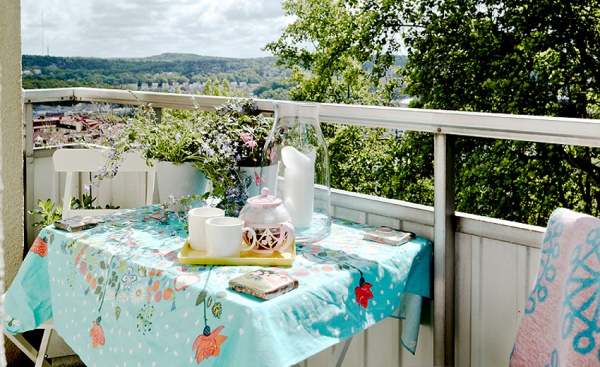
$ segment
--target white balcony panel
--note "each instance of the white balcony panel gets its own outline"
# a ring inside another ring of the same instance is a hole
[[[513,244],[471,235],[457,234],[456,251],[456,346],[457,366],[503,366],[507,365],[525,305],[526,298],[534,282],[541,250],[533,247]]]

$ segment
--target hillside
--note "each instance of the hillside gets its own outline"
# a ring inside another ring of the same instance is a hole
[[[286,90],[290,88],[282,83],[289,72],[283,68],[276,66],[276,59],[272,57],[246,59],[226,58],[184,54],[167,53],[145,58],[121,58],[113,59],[22,55],[23,75],[23,87],[27,89],[83,86],[130,89],[141,89],[169,91],[201,92],[209,79],[213,85],[216,80],[222,85],[225,80],[230,84],[232,90],[247,96],[254,96],[254,89],[259,88],[260,93],[271,93],[267,97],[274,97],[273,93],[278,93],[280,98],[285,97]]]

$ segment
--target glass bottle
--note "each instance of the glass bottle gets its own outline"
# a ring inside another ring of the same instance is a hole
[[[275,112],[275,120],[263,153],[265,157],[262,161],[277,166],[278,177],[276,187],[270,187],[271,192],[283,200],[283,204],[291,216],[297,242],[313,242],[327,237],[331,230],[331,214],[330,195],[331,191],[328,156],[326,144],[319,122],[319,105],[311,103],[283,102],[274,102]]]

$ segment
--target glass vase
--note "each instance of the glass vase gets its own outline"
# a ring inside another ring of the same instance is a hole
[[[282,199],[284,206],[290,214],[297,242],[313,242],[327,237],[331,231],[330,179],[328,154],[325,140],[319,122],[319,105],[310,103],[282,102],[275,102],[275,121],[264,148],[262,161],[266,165],[278,165],[278,178],[276,187],[270,187],[271,192]]]

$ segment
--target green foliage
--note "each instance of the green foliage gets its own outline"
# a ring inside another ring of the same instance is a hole
[[[403,198],[404,200],[418,202],[430,205],[433,204],[433,180],[422,178],[406,168],[412,166],[419,166],[423,171],[427,170],[432,171],[432,152],[423,151],[416,155],[412,155],[411,145],[419,144],[421,139],[431,139],[429,134],[402,133],[380,129],[375,129],[350,126],[335,126],[336,132],[327,142],[330,155],[330,165],[332,186],[341,189],[368,194],[391,198]]]
[[[97,179],[112,178],[117,174],[120,165],[123,161],[126,153],[135,153],[147,160],[147,165],[152,165],[158,161],[170,162],[177,165],[187,162],[196,162],[204,159],[205,154],[202,150],[206,135],[205,122],[200,119],[196,119],[191,112],[164,110],[160,124],[156,112],[150,104],[140,103],[134,114],[123,126],[112,128],[108,135],[108,145],[111,150],[106,166],[99,171]]]
[[[392,105],[400,95],[416,96],[410,107],[533,115],[590,118],[598,118],[600,89],[600,3],[596,0],[569,2],[551,0],[534,3],[517,0],[414,0],[402,1],[372,0],[360,2],[353,0],[287,0],[282,3],[287,15],[296,17],[279,39],[265,46],[292,72],[290,80],[295,84],[290,94],[292,98],[316,101]],[[456,140],[456,168],[457,210],[544,226],[552,209],[563,206],[595,215],[600,214],[600,182],[599,149],[541,144],[527,142],[461,138]],[[330,128],[323,128],[331,148],[332,186],[428,204],[433,202],[433,139],[430,134],[402,133],[393,141],[380,132],[361,128]],[[401,50],[402,38],[409,58],[403,68],[395,57]]]
[[[274,80],[267,82],[261,82],[258,87],[253,90],[253,94],[258,98],[265,99],[286,100],[290,99],[289,94],[291,88],[294,84],[287,81],[284,81],[282,77],[277,77],[272,79]]]
[[[380,38],[372,38],[375,28],[397,23],[396,18],[380,16],[381,7],[375,1],[359,2],[351,0],[336,1],[332,0],[288,0],[281,3],[286,14],[295,17],[294,21],[286,27],[278,41],[267,44],[264,48],[279,57],[278,65],[285,65],[292,73],[289,81],[295,84],[290,93],[291,99],[321,102],[334,102],[372,104],[389,104],[394,94],[397,79],[389,78],[391,70],[397,60],[393,53],[398,51],[400,46],[391,35],[385,34]],[[380,51],[379,55],[375,54],[371,46]],[[385,50],[381,48],[383,41],[387,42]],[[381,5],[394,8],[397,5]]]
[[[405,13],[408,20],[420,26],[407,30],[405,39],[409,53],[409,59],[402,73],[408,94],[419,96],[420,107],[427,108],[533,115],[590,118],[598,118],[598,92],[600,88],[600,31],[596,21],[600,15],[597,0],[572,3],[546,1],[535,4],[505,1],[469,1],[432,0],[413,2],[421,5]],[[598,199],[600,187],[598,159],[599,149],[551,145],[527,142],[474,139],[457,139],[457,210],[543,226],[554,208],[564,206],[594,215],[600,214]]]
[[[75,210],[86,209],[103,209],[103,207],[99,205],[94,206],[93,203],[96,199],[91,196],[92,195],[82,194],[82,200],[74,197],[71,198],[71,209]],[[111,204],[106,204],[104,209],[119,209],[121,206],[115,206]]]
[[[250,183],[250,178],[244,178],[238,171],[240,166],[260,167],[262,156],[262,151],[272,126],[272,119],[268,119],[259,112],[253,100],[249,99],[231,99],[227,103],[216,108],[216,113],[212,112],[196,111],[193,118],[204,123],[205,141],[200,148],[204,158],[197,161],[196,165],[212,183],[213,188],[209,195],[219,198],[220,202],[217,206],[225,210],[228,215],[237,216],[248,197],[248,187]]]
[[[49,198],[46,200],[38,199],[38,209],[28,210],[29,214],[41,216],[42,218],[32,224],[32,227],[45,227],[52,224],[62,218],[62,206],[55,206],[55,203]],[[92,195],[82,194],[82,200],[72,197],[71,200],[71,208],[75,210],[82,209],[103,209],[100,205],[93,206],[93,202],[97,199],[90,196]],[[121,207],[110,204],[106,204],[104,208],[105,209],[118,209]]]
[[[186,162],[192,162],[212,183],[212,191],[203,197],[174,198],[167,204],[175,204],[174,200],[184,206],[195,200],[206,199],[212,195],[221,201],[217,204],[231,215],[237,215],[246,200],[248,183],[238,172],[239,166],[260,166],[262,157],[262,149],[272,126],[272,119],[267,118],[259,112],[253,99],[242,99],[236,98],[216,107],[216,111],[204,111],[199,109],[192,111],[184,111],[164,110],[160,123],[152,106],[141,102],[134,115],[121,129],[113,129],[109,141],[110,154],[106,165],[100,169],[97,179],[111,178],[116,175],[126,153],[133,152],[144,158],[150,166],[158,161],[167,161],[176,165]]]
[[[419,7],[407,7],[406,15],[409,21],[420,26],[406,30],[405,39],[410,58],[403,72],[409,95],[419,96],[426,108],[496,112],[517,114],[570,117],[594,117],[598,110],[588,108],[598,103],[598,89],[600,85],[600,30],[598,23],[600,13],[598,0],[586,0],[574,3],[552,0],[535,3],[502,0],[472,1],[430,0],[413,0]]]
[[[43,218],[35,222],[31,225],[34,227],[42,226],[43,227],[47,226],[62,218],[62,207],[60,206],[55,207],[55,205],[49,197],[47,200],[38,199],[38,209],[28,211],[28,214],[39,215]]]
[[[23,75],[23,88],[28,89],[75,87],[117,88],[121,85],[132,84],[139,87],[144,83],[158,83],[161,88],[165,89],[165,84],[196,82],[202,83],[210,80],[212,85],[216,79],[221,87],[219,95],[234,96],[232,82],[257,84],[262,83],[268,86],[270,82],[280,80],[291,73],[275,65],[276,59],[272,57],[249,59],[241,59],[209,57],[187,54],[163,54],[153,57],[132,59],[111,59],[22,55],[22,69],[30,74]],[[208,95],[216,95],[211,91]]]

